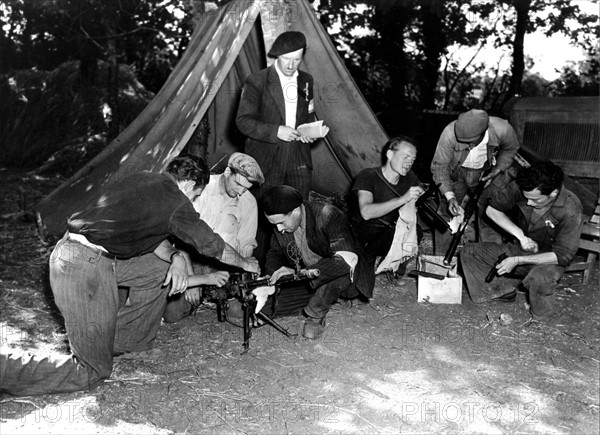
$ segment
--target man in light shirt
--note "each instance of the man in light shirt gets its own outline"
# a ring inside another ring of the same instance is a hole
[[[248,189],[263,182],[264,176],[256,160],[246,154],[235,152],[229,158],[227,167],[223,173],[210,175],[209,181],[201,195],[193,201],[194,207],[204,222],[242,257],[254,261],[253,252],[256,246],[256,237],[258,218],[257,202]],[[200,258],[182,250],[185,256],[189,274],[198,276],[197,282],[201,285],[214,285],[221,286],[227,282],[231,269],[221,262],[208,262],[206,257]],[[174,323],[188,316],[193,309],[201,303],[202,292],[199,286],[191,286],[182,294],[176,294],[169,298],[163,316],[165,322]]]
[[[520,146],[515,131],[508,122],[500,118],[490,116],[483,110],[473,109],[460,115],[457,120],[448,124],[441,134],[431,165],[431,170],[434,182],[440,184],[441,202],[438,212],[449,220],[463,212],[461,204],[467,192],[476,187],[480,180],[492,181],[496,184],[505,182],[504,176]],[[452,236],[450,232],[443,233],[435,231],[435,255],[445,255]],[[492,230],[480,218],[479,223],[479,241],[495,241]],[[482,176],[488,169],[492,169],[487,176]]]

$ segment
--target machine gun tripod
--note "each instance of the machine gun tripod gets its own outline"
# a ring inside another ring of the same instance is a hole
[[[257,325],[259,320],[269,324],[287,337],[295,335],[290,333],[273,319],[260,311],[256,312],[257,302],[257,297],[253,290],[263,287],[275,287],[274,294],[278,293],[282,284],[297,281],[301,281],[314,278],[320,275],[320,271],[316,269],[303,269],[294,273],[280,277],[275,284],[270,284],[270,277],[257,278],[256,274],[246,272],[231,274],[228,282],[223,287],[207,286],[203,289],[203,299],[216,304],[218,322],[228,321],[227,314],[230,299],[236,299],[242,304],[244,337],[243,343],[244,353],[248,351],[253,326]]]

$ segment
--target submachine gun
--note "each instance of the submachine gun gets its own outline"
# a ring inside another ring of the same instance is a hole
[[[444,232],[451,229],[450,225],[443,217],[439,215],[433,207],[429,204],[429,199],[437,197],[438,188],[442,184],[440,183],[437,184],[431,183],[426,191],[418,198],[416,202],[416,206],[417,210],[421,211],[428,216],[437,227],[440,231]]]
[[[270,276],[258,278],[256,274],[247,272],[239,273],[232,273],[227,283],[221,287],[213,286],[205,286],[203,289],[203,300],[216,303],[217,317],[219,322],[227,321],[228,300],[236,299],[241,303],[243,312],[243,329],[244,339],[243,343],[244,353],[249,350],[249,344],[251,336],[251,329],[253,325],[257,325],[259,319],[267,323],[283,334],[288,337],[293,336],[288,331],[267,315],[261,312],[255,313],[257,302],[256,296],[252,291],[260,287],[267,286],[275,286],[275,295],[277,295],[282,284],[297,281],[302,281],[318,277],[321,272],[317,269],[301,269],[294,273],[280,277],[274,285],[269,283]]]
[[[468,199],[464,207],[464,218],[457,231],[453,236],[452,240],[443,260],[444,265],[450,266],[454,255],[471,218],[475,212],[476,212],[479,200],[486,186],[488,180],[480,180],[474,190],[467,193]],[[483,173],[482,178],[486,176],[491,172],[491,168]]]

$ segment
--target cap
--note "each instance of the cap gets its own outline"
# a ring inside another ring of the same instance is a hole
[[[456,139],[460,142],[466,142],[464,143],[472,142],[481,137],[488,127],[489,117],[485,110],[472,109],[459,115],[454,127]]]
[[[288,31],[279,35],[274,42],[268,54],[269,57],[275,58],[281,55],[295,51],[301,49],[305,49],[307,45],[305,36],[302,32],[294,31]]]
[[[230,157],[228,161],[228,166],[234,173],[238,173],[245,177],[249,182],[261,184],[264,182],[264,176],[260,167],[254,158],[246,154],[238,152],[234,152]]]

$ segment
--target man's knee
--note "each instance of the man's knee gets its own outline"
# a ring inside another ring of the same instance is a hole
[[[553,294],[557,283],[564,273],[564,268],[553,265],[540,265],[532,268],[523,281],[523,285],[530,290],[534,289],[541,294]]]

